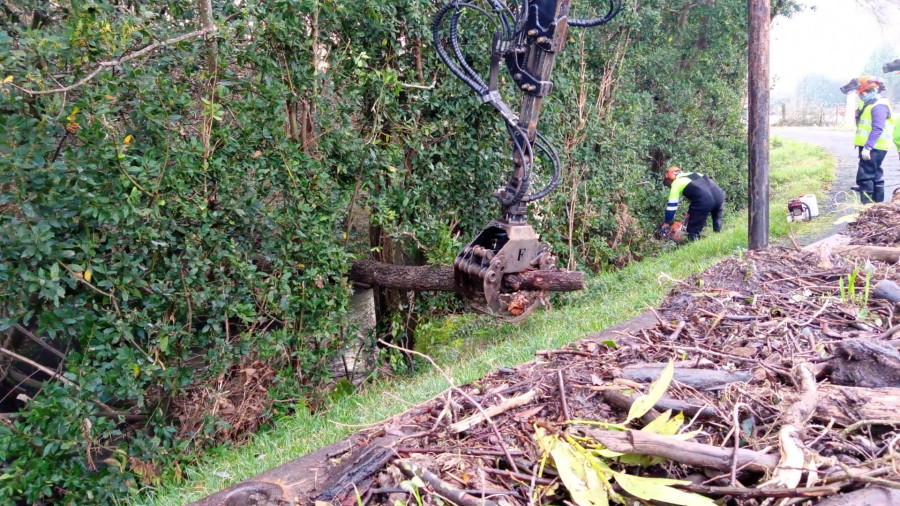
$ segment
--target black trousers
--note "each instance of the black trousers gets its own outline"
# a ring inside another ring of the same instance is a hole
[[[698,188],[692,192],[692,196],[688,210],[687,225],[687,233],[690,240],[698,239],[706,223],[708,217],[712,214],[713,222],[713,228],[715,232],[721,232],[723,217],[725,192],[707,176],[703,178],[693,182]]]
[[[887,154],[887,150],[882,150],[874,149],[870,151],[871,156],[871,160],[863,160],[861,157],[862,147],[859,147],[860,158],[856,177],[856,181],[859,191],[861,202],[865,204],[884,201],[884,184],[882,163]]]

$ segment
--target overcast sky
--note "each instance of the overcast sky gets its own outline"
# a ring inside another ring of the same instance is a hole
[[[790,94],[804,75],[811,73],[819,73],[843,82],[859,75],[873,50],[885,43],[891,43],[900,51],[900,2],[893,0],[876,1],[882,11],[879,17],[871,7],[861,7],[855,0],[809,0],[804,3],[816,8],[807,8],[789,18],[779,17],[772,23],[770,45],[772,89],[773,98]]]

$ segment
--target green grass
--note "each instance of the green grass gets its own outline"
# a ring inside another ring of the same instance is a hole
[[[559,309],[537,313],[520,325],[503,325],[484,316],[467,315],[450,317],[435,325],[438,333],[461,335],[447,340],[456,346],[433,346],[437,363],[460,384],[471,382],[500,367],[510,367],[533,359],[536,350],[557,348],[632,317],[661,302],[672,287],[672,279],[680,279],[702,271],[727,256],[741,251],[747,244],[746,212],[728,216],[723,233],[707,235],[703,240],[685,245],[614,272],[603,273],[591,279],[585,292],[563,296]],[[378,381],[362,391],[339,399],[324,413],[311,414],[300,408],[295,415],[277,420],[272,429],[256,434],[247,445],[237,448],[220,449],[185,471],[183,483],[166,483],[148,495],[142,496],[139,502],[166,505],[182,504],[202,497],[348,436],[364,425],[378,422],[442,392],[448,386],[440,375],[422,366],[417,374]],[[823,150],[794,142],[776,140],[771,157],[772,196],[771,217],[773,238],[787,234],[787,226],[779,227],[775,223],[784,222],[787,198],[814,191],[823,197],[822,186],[833,179],[834,163]],[[797,234],[815,228],[816,222],[793,225]]]

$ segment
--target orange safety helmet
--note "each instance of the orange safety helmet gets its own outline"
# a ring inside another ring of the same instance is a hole
[[[676,166],[670,166],[665,174],[664,183],[665,186],[671,186],[672,182],[676,179],[677,175],[683,172],[682,169]]]
[[[858,79],[859,83],[859,87],[857,90],[857,94],[862,95],[874,89],[880,92],[885,90],[886,88],[884,81],[880,78],[875,76],[860,76]]]

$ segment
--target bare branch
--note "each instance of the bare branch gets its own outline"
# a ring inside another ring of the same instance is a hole
[[[118,66],[126,62],[139,57],[156,49],[172,45],[185,40],[214,33],[218,30],[214,26],[210,28],[205,28],[191,32],[169,39],[150,44],[141,49],[116,59],[100,62],[96,68],[84,77],[72,84],[67,86],[45,90],[31,90],[13,84],[13,86],[23,92],[33,96],[50,94],[65,93],[83,85],[91,80],[104,69]]]

